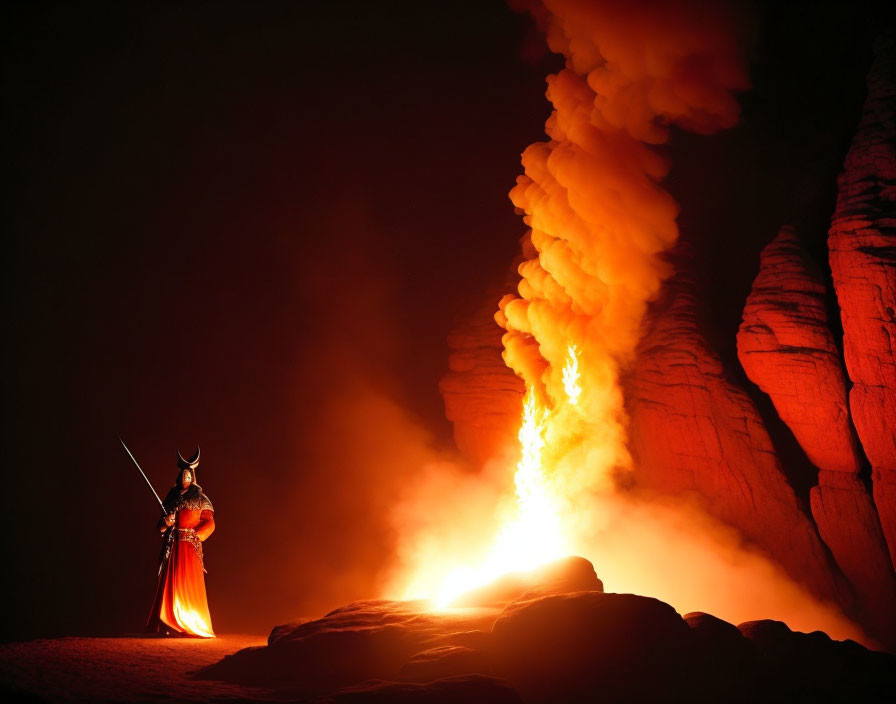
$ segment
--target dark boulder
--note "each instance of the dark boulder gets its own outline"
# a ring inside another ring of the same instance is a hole
[[[759,688],[783,700],[806,701],[892,702],[896,696],[896,656],[869,650],[851,640],[835,641],[820,631],[809,633],[794,632],[783,622],[771,620],[757,620],[741,624],[737,627],[755,646],[758,657],[755,679]]]
[[[265,686],[304,695],[321,694],[372,679],[397,679],[401,666],[417,653],[444,645],[467,645],[475,639],[472,634],[489,629],[498,611],[485,609],[461,609],[450,612],[427,612],[421,602],[396,602],[379,600],[355,602],[335,610],[320,619],[290,626],[279,626],[272,631],[268,646],[244,649],[199,672],[199,678],[220,680],[248,685]],[[453,641],[456,634],[461,642]]]
[[[754,701],[758,693],[754,682],[757,663],[757,657],[754,645],[734,625],[707,613],[693,612],[683,616],[692,633],[692,658],[688,667],[693,673],[691,680],[691,689],[694,699],[700,701],[715,701],[738,702]]]
[[[671,606],[655,599],[627,594],[607,594],[589,591],[516,602],[508,606],[497,619],[493,628],[496,653],[508,677],[528,701],[579,701],[594,697],[604,701],[680,698],[687,689],[686,665],[691,647],[691,631]]]
[[[406,682],[428,682],[439,679],[472,673],[491,675],[496,674],[496,669],[492,661],[491,655],[486,652],[463,646],[442,646],[421,652],[416,654],[401,667],[399,673],[399,679]]]

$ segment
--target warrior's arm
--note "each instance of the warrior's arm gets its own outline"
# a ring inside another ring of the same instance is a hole
[[[157,524],[157,528],[160,532],[164,532],[168,529],[171,524],[167,522],[169,515],[174,516],[173,512],[172,514],[166,515],[161,516]]]
[[[213,510],[205,509],[201,512],[199,522],[194,530],[201,541],[205,541],[215,529],[214,514]]]

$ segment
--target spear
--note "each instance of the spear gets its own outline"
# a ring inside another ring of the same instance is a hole
[[[129,449],[119,435],[119,439],[123,447],[146,482],[149,488],[157,500],[160,506],[163,515],[167,517],[168,514],[162,501],[153,487],[150,481]],[[165,563],[170,555],[173,531],[170,526],[166,532],[166,537],[160,561],[159,570],[160,575]]]
[[[163,514],[167,515],[164,505],[162,501],[153,487],[150,481],[129,449],[119,435],[119,439],[123,447],[146,482],[147,485],[157,500],[159,504]]]

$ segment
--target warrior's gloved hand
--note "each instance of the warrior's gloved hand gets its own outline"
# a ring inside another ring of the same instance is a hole
[[[165,519],[165,524],[170,527],[170,526],[174,525],[176,518],[176,514],[174,513],[170,513]]]

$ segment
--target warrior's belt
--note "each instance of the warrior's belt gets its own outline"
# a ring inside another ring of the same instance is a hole
[[[178,536],[178,540],[188,542],[193,546],[200,561],[204,569],[202,544],[197,534],[193,528],[177,528]]]

